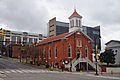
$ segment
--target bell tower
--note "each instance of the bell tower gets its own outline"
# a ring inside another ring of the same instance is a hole
[[[75,8],[73,13],[69,18],[69,32],[76,31],[74,30],[82,29],[82,22],[81,24],[82,20],[81,22],[82,18],[82,16],[77,13],[76,9]]]

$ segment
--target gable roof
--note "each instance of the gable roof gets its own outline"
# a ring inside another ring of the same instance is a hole
[[[51,42],[54,41],[60,40],[61,39],[67,35],[71,33],[66,32],[66,33],[61,34],[61,35],[50,37],[46,39],[45,39],[38,43],[38,45]]]
[[[81,18],[83,17],[77,13],[76,8],[73,13],[69,18],[70,19],[74,17],[78,17]]]
[[[68,39],[66,38],[77,32],[78,31],[78,32],[82,32],[84,36],[85,36],[90,40],[91,40],[92,43],[93,41],[93,40],[83,32],[80,30],[78,30],[71,32],[67,32],[60,35],[51,37],[43,40],[36,45],[38,45],[47,43],[59,40]]]
[[[112,42],[115,42],[120,43],[120,41],[116,40],[111,40],[104,45],[107,45]]]

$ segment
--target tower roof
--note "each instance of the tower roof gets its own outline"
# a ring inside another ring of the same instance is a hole
[[[74,17],[77,17],[82,18],[82,16],[77,13],[77,12],[75,8],[73,14],[68,18],[70,19]]]

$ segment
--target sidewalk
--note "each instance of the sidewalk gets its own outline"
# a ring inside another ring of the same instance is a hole
[[[72,72],[72,74],[77,74],[89,76],[96,77],[106,78],[111,79],[116,79],[120,80],[120,73],[118,74],[109,74],[105,72],[101,73],[103,74],[95,75],[95,72]]]

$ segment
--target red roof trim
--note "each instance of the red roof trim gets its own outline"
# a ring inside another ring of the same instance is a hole
[[[75,17],[83,18],[82,17],[82,16],[77,13],[76,8],[73,13],[69,18],[69,19]]]

